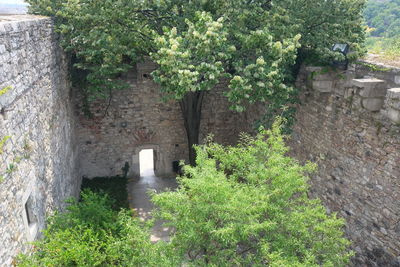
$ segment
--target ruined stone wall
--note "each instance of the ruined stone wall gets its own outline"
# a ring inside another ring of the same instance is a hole
[[[130,89],[113,92],[111,98],[97,101],[89,105],[93,116],[91,118],[85,115],[82,106],[82,99],[77,99],[77,105],[80,115],[79,139],[81,150],[80,160],[83,174],[88,177],[122,175],[122,169],[127,161],[130,166],[129,176],[139,175],[138,154],[142,148],[153,148],[155,152],[155,171],[157,176],[173,176],[172,162],[178,160],[188,160],[188,151],[186,135],[180,110],[179,104],[173,101],[167,102],[162,102],[159,87],[150,79],[150,73],[157,67],[150,62],[136,64],[136,69],[129,72],[122,79],[129,83]],[[240,114],[229,110],[229,104],[223,93],[225,86],[221,84],[204,97],[200,139],[202,140],[209,134],[214,134],[215,141],[226,144],[235,143],[240,132],[251,132],[255,121],[262,113],[262,106],[252,106],[248,111]]]
[[[302,160],[311,160],[318,163],[319,171],[311,178],[312,195],[320,197],[329,210],[346,219],[346,231],[353,244],[353,248],[357,254],[353,262],[355,266],[400,266],[400,116],[400,88],[400,70],[385,68],[364,63],[360,63],[350,67],[349,71],[334,71],[318,67],[304,67],[299,75],[298,86],[302,88],[301,105],[298,106],[297,121],[291,143],[293,155]]]
[[[27,241],[31,241],[40,236],[40,231],[45,225],[45,215],[63,207],[65,198],[77,195],[79,191],[80,175],[76,165],[77,157],[74,130],[75,126],[67,72],[67,62],[58,45],[56,37],[52,29],[51,19],[30,16],[14,17],[1,16],[0,21],[0,266],[11,266],[15,255],[28,249]]]

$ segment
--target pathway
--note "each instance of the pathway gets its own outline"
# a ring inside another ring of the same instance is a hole
[[[128,185],[129,203],[131,208],[135,209],[141,219],[145,220],[151,218],[151,212],[154,207],[150,200],[148,193],[149,190],[156,190],[156,192],[160,192],[168,188],[173,189],[177,187],[176,178],[161,178],[155,176],[153,170],[149,169],[144,172],[140,178],[134,178],[130,179]],[[157,221],[153,227],[152,232],[151,239],[154,243],[160,240],[169,241],[169,233],[170,229],[163,227],[161,221]]]

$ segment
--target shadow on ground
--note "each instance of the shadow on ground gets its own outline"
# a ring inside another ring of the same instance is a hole
[[[168,188],[173,189],[177,188],[177,183],[175,178],[163,178],[157,177],[151,172],[144,172],[142,177],[129,179],[127,187],[128,189],[129,203],[131,208],[135,210],[141,219],[146,220],[151,218],[151,212],[154,208],[154,206],[151,202],[148,193],[149,190],[154,190],[158,193],[164,191]],[[156,242],[160,240],[169,241],[169,234],[172,230],[162,225],[163,221],[157,221],[152,229],[151,241]]]

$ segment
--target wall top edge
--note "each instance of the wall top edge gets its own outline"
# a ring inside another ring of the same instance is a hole
[[[7,31],[4,29],[8,27],[6,26],[35,22],[50,20],[50,18],[49,17],[34,15],[1,15],[0,13],[0,32],[2,32]]]
[[[400,72],[400,67],[391,65],[386,63],[379,62],[375,60],[367,59],[360,59],[356,61],[356,65],[358,63],[364,64],[368,64],[376,66],[381,69],[386,69],[386,71],[391,71]]]

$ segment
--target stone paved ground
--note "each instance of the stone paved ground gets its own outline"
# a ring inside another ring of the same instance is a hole
[[[146,220],[151,218],[151,212],[154,207],[150,200],[148,193],[149,190],[155,190],[158,192],[164,191],[168,188],[173,189],[177,187],[177,183],[175,178],[166,178],[156,177],[153,173],[149,172],[145,172],[143,176],[138,178],[134,178],[130,179],[128,183],[128,187],[129,203],[131,208],[135,209],[141,219]],[[168,241],[170,229],[163,227],[161,221],[157,221],[154,226],[152,230],[151,240],[154,242],[161,240]]]

